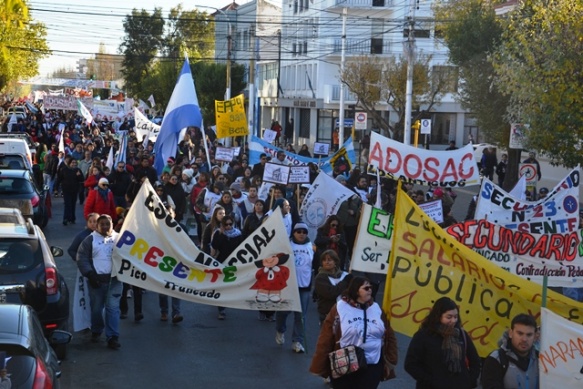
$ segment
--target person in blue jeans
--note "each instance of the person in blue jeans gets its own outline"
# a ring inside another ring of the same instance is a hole
[[[93,342],[98,342],[104,329],[107,340],[107,347],[116,350],[120,348],[119,337],[120,303],[123,285],[112,273],[113,269],[112,254],[114,245],[118,235],[113,229],[112,218],[108,215],[100,215],[97,220],[97,229],[82,241],[77,252],[77,264],[81,274],[87,278],[90,286],[89,292],[91,307],[91,338]],[[105,310],[105,321],[103,314]]]
[[[302,312],[294,312],[294,320],[292,336],[292,350],[297,353],[305,353],[304,338],[305,340],[305,320],[309,301],[311,293],[312,263],[314,255],[312,244],[308,236],[308,226],[304,223],[300,222],[295,224],[290,242],[295,258],[296,275],[299,289],[300,303]],[[282,345],[285,343],[285,333],[287,329],[287,318],[291,311],[276,311],[276,335],[275,339],[277,344]]]
[[[172,319],[172,323],[176,324],[184,320],[181,314],[181,300],[175,297],[171,298]],[[159,294],[159,305],[161,313],[161,317],[160,320],[165,322],[168,321],[168,300],[169,296],[163,294]]]

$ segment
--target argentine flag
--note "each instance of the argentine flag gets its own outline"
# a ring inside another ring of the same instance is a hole
[[[155,144],[155,159],[154,166],[159,174],[161,174],[166,162],[169,157],[174,157],[176,153],[179,134],[181,130],[189,126],[201,127],[202,123],[202,118],[192,76],[188,59],[186,59],[171,97],[166,109],[159,134]]]

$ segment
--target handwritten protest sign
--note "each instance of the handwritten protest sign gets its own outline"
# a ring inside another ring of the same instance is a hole
[[[444,215],[443,216],[442,201],[440,200],[434,200],[436,201],[431,201],[420,204],[419,207],[429,216],[437,223],[443,223],[443,219]]]
[[[238,136],[245,136],[249,134],[248,125],[244,105],[244,95],[241,94],[229,100],[223,101],[215,100],[215,114],[217,130],[217,138],[222,138]]]
[[[309,166],[290,166],[290,173],[288,183],[292,184],[296,184],[309,183],[310,181]]]
[[[235,151],[233,148],[217,147],[215,151],[215,160],[220,161],[230,162],[233,160]]]
[[[367,204],[363,204],[357,235],[353,250],[351,262],[351,270],[353,270],[370,273],[386,274],[388,269],[388,262],[392,245],[393,215]]]
[[[464,329],[470,334],[480,355],[484,357],[496,348],[501,335],[508,328],[513,317],[520,313],[529,313],[539,318],[542,298],[542,289],[539,285],[509,273],[453,239],[429,217],[402,191],[398,190],[394,222],[393,241],[383,307],[391,318],[391,326],[398,332],[411,336],[415,333],[437,299],[444,296],[450,297],[459,305]],[[583,305],[559,294],[548,290],[547,307],[561,316],[579,322],[583,321]]]

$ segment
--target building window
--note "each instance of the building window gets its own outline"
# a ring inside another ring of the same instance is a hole
[[[303,54],[306,55],[307,55],[308,47],[308,41],[304,41],[303,44]]]
[[[371,54],[382,54],[383,52],[383,39],[379,38],[372,38],[371,41]]]
[[[431,31],[427,29],[415,29],[414,32],[414,37],[417,38],[430,38],[431,34]],[[405,38],[409,36],[409,29],[407,28],[403,30],[403,37],[405,37]]]
[[[305,138],[309,138],[310,136],[310,109],[300,109],[299,116],[300,121],[299,126],[300,133],[299,136]]]
[[[373,0],[373,7],[384,7],[385,5],[385,0]]]
[[[296,47],[296,43],[293,43],[292,46],[292,55],[295,56],[297,55]]]
[[[293,9],[293,13],[296,14],[298,13],[298,0],[295,0],[294,2]]]

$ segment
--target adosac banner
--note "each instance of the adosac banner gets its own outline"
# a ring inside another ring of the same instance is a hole
[[[393,216],[385,211],[367,204],[363,204],[357,235],[353,250],[351,262],[351,270],[353,270],[370,273],[386,274],[388,269],[388,262],[392,245],[393,220]]]
[[[249,134],[248,124],[247,121],[244,104],[245,99],[243,93],[231,99],[224,101],[215,100],[215,113],[217,138],[221,138],[241,136],[245,136]]]
[[[545,308],[541,308],[541,338],[539,354],[539,366],[540,388],[576,388],[581,387],[583,372],[583,326],[572,322],[557,315]]]
[[[580,175],[579,168],[575,168],[543,199],[534,202],[521,200],[514,197],[488,179],[484,178],[476,206],[475,219],[486,219],[495,224],[501,225],[507,228],[536,234],[563,233],[574,231],[578,228],[579,218],[578,214],[579,208],[579,197]]]
[[[383,307],[390,315],[391,325],[395,330],[411,337],[426,317],[437,299],[446,296],[454,300],[459,306],[463,328],[469,333],[480,355],[484,358],[492,351],[498,348],[497,342],[510,324],[513,317],[520,313],[527,313],[539,318],[542,301],[542,290],[541,286],[509,273],[458,242],[441,228],[428,216],[402,191],[398,190],[394,222],[393,241]],[[578,323],[583,322],[583,305],[548,289],[547,294],[547,307],[558,315]]]
[[[377,169],[381,177],[385,176],[395,180],[399,179],[405,182],[420,185],[448,187],[460,187],[480,184],[480,178],[473,152],[473,146],[469,144],[459,149],[444,151],[427,150],[414,147],[397,142],[372,131],[368,164],[368,174],[374,174]]]
[[[549,286],[563,287],[583,287],[583,246],[582,242],[583,230],[552,234],[531,234],[527,232],[512,230],[491,223],[486,220],[470,220],[447,227],[446,232],[459,242],[472,249],[503,269],[529,280],[542,285],[544,276],[547,276]]]
[[[354,150],[352,138],[350,137],[335,154],[330,157],[322,158],[311,158],[288,152],[265,141],[255,136],[251,136],[249,144],[249,163],[252,165],[260,162],[260,155],[263,153],[275,158],[278,151],[283,151],[289,164],[293,166],[306,165],[310,162],[318,166],[320,170],[330,175],[335,171],[340,174],[348,173],[352,169],[356,162],[356,156]]]
[[[147,180],[142,186],[125,220],[113,251],[114,270],[119,280],[149,290],[196,303],[251,310],[265,310],[276,311],[283,310],[300,311],[299,294],[296,277],[295,261],[280,211],[273,214],[221,263],[198,249],[179,225],[168,213],[149,182]]]
[[[134,109],[135,125],[134,129],[138,140],[141,141],[147,136],[149,141],[154,142],[157,140],[158,135],[160,131],[161,126],[158,125],[152,122],[135,107]]]

